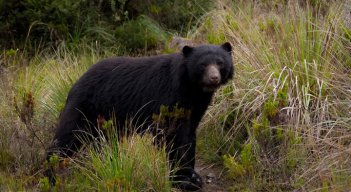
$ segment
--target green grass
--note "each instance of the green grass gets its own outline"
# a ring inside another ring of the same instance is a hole
[[[231,191],[344,191],[351,188],[351,170],[349,145],[351,136],[350,95],[351,78],[349,74],[351,65],[351,52],[350,29],[345,20],[344,12],[349,5],[338,2],[315,1],[301,4],[296,1],[236,1],[230,4],[219,1],[221,5],[200,18],[196,27],[189,29],[187,37],[195,42],[206,42],[220,44],[228,40],[234,47],[235,75],[233,80],[217,92],[212,104],[199,127],[198,144],[198,157],[220,165],[226,170],[224,176]],[[0,78],[0,123],[0,191],[35,190],[48,190],[47,180],[43,179],[42,172],[45,148],[50,143],[59,113],[63,106],[70,87],[89,66],[102,58],[120,54],[119,47],[101,48],[98,43],[93,45],[82,42],[75,44],[63,44],[54,50],[46,49],[37,51],[35,55],[30,56],[24,50],[6,50],[1,53]],[[64,168],[60,175],[57,190],[67,190],[138,191],[142,190],[169,191],[170,185],[167,176],[171,170],[167,167],[164,149],[158,150],[154,148],[150,137],[135,136],[121,141],[102,142],[101,147],[88,147],[77,157],[69,161],[69,166]]]
[[[300,6],[291,2],[285,5],[282,1],[277,8],[266,9],[266,3],[254,3],[244,2],[247,4],[233,4],[224,10],[216,10],[210,13],[193,36],[197,38],[204,37],[211,42],[217,43],[225,39],[231,42],[235,46],[233,55],[236,62],[236,75],[233,82],[222,89],[218,94],[213,106],[209,110],[207,119],[203,122],[200,132],[199,150],[203,156],[213,161],[220,162],[225,153],[223,164],[228,170],[228,177],[234,181],[232,190],[244,190],[255,191],[276,190],[280,191],[293,190],[344,190],[349,188],[350,177],[344,176],[334,180],[334,174],[348,175],[351,171],[351,165],[346,161],[351,155],[346,152],[351,135],[349,114],[351,98],[349,93],[350,77],[348,73],[351,61],[350,42],[345,38],[344,25],[342,18],[343,3],[328,4],[328,13],[324,16],[313,6]],[[218,154],[215,158],[210,153],[214,151]],[[247,156],[251,157],[256,161],[248,161]],[[250,154],[246,148],[250,145]]]
[[[29,190],[49,191],[48,180],[41,174],[45,167],[44,158],[45,149],[51,141],[56,120],[65,103],[68,92],[73,83],[86,71],[88,67],[101,58],[116,55],[108,51],[98,55],[99,49],[82,43],[79,54],[72,51],[64,45],[53,51],[42,52],[30,59],[22,56],[26,53],[17,52],[7,59],[8,67],[4,70],[5,77],[1,79],[1,88],[8,91],[0,92],[1,104],[0,114],[1,124],[0,175],[1,173],[0,188],[6,191]],[[151,136],[133,136],[118,143],[117,135],[111,134],[111,140],[102,139],[98,147],[88,147],[81,157],[70,160],[64,160],[62,164],[69,163],[68,168],[64,169],[67,165],[60,164],[58,184],[53,190],[66,191],[76,190],[80,191],[87,190],[120,191],[118,190],[131,191],[149,190],[158,191],[170,191],[169,170],[164,149],[157,149],[153,144]],[[21,67],[22,59],[26,59],[27,64]]]
[[[103,135],[97,144],[88,144],[80,155],[73,159],[65,159],[59,164],[55,163],[53,164],[58,173],[58,176],[54,190],[63,191],[90,191],[94,190],[101,191],[171,191],[171,183],[169,179],[170,170],[167,163],[165,148],[160,149],[153,145],[153,137],[150,135],[145,135],[142,137],[138,135],[134,135],[119,141],[118,136],[116,132],[108,132],[109,142]],[[48,178],[44,177],[39,180],[39,188],[44,191],[50,189]],[[112,126],[107,129],[115,128]]]
[[[0,141],[1,148],[0,150],[1,168],[0,172],[3,174],[15,173],[16,179],[26,180],[21,182],[12,182],[14,185],[27,186],[26,177],[32,177],[33,172],[37,172],[42,165],[43,160],[46,147],[48,146],[53,135],[53,129],[60,111],[63,107],[68,92],[71,86],[82,73],[92,64],[103,56],[98,54],[99,49],[81,43],[81,48],[79,54],[75,54],[63,45],[54,51],[46,50],[39,52],[32,58],[28,57],[25,52],[19,51],[13,54],[9,55],[5,52],[1,55],[2,62],[6,63],[0,85],[2,91],[0,94],[0,117],[1,121],[0,132],[1,130]],[[112,54],[105,52],[104,56]],[[5,179],[4,184],[9,183]],[[14,186],[13,190],[18,186]]]

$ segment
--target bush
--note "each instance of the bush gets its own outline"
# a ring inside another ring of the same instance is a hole
[[[156,22],[149,18],[145,16],[141,16],[136,19],[125,23],[121,26],[116,28],[115,35],[120,44],[122,44],[127,51],[131,50],[136,51],[142,49],[149,50],[157,47],[157,45],[166,41],[167,34],[163,30]]]
[[[62,41],[67,41],[76,43],[84,39],[91,41],[102,43],[107,43],[107,47],[115,45],[115,40],[112,35],[116,26],[120,26],[125,22],[128,22],[123,26],[128,28],[126,34],[121,35],[119,32],[123,32],[120,27],[117,32],[119,38],[127,41],[126,48],[136,45],[136,49],[142,47],[147,43],[154,45],[155,40],[160,34],[154,34],[155,30],[152,29],[159,23],[168,28],[180,30],[184,28],[188,29],[193,20],[206,12],[212,5],[211,1],[205,0],[197,0],[187,1],[183,0],[174,2],[157,0],[142,1],[114,0],[92,0],[94,1],[80,0],[73,1],[65,0],[20,0],[6,1],[0,0],[0,24],[0,48],[21,48],[26,47],[27,52],[32,45],[35,48],[51,45],[57,46]],[[137,38],[135,42],[130,42],[131,37],[134,33]],[[146,34],[146,42],[140,37]],[[148,19],[141,15],[146,15],[155,21]],[[152,34],[147,34],[150,29]]]
[[[69,40],[72,38],[81,38],[85,35],[89,35],[89,28],[102,26],[107,29],[111,26],[120,23],[124,17],[124,1],[117,1],[123,3],[111,3],[115,1],[100,1],[96,0],[92,1],[80,0],[73,1],[49,0],[15,0],[13,1],[0,1],[0,8],[1,12],[0,17],[0,21],[2,24],[0,27],[0,42],[5,47],[22,47],[25,42],[32,40],[34,44],[49,42],[54,45],[63,40]],[[95,34],[94,40],[104,40]]]
[[[175,1],[153,0],[136,0],[131,2],[128,7],[131,15],[136,14],[144,14],[150,17],[166,27],[172,29],[186,32],[197,19],[202,15],[211,9],[214,5],[213,1],[207,0],[179,0]]]

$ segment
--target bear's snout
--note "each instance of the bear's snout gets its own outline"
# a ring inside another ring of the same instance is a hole
[[[221,81],[221,77],[219,69],[217,65],[211,64],[212,65],[208,65],[206,69],[205,78],[204,76],[205,80],[205,84],[213,86],[215,86],[219,85],[220,81]]]
[[[203,86],[204,91],[208,92],[212,92],[216,90],[220,85],[221,79],[221,74],[218,65],[212,64],[210,64],[205,68],[205,72],[202,80],[203,82],[202,81],[204,88]]]
[[[209,78],[210,78],[210,82],[213,84],[218,84],[220,81],[220,76],[216,74],[212,74]]]

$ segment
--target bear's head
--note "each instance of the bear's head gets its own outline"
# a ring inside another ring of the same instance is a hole
[[[196,47],[184,46],[182,50],[183,55],[185,59],[186,70],[189,79],[193,85],[201,87],[202,91],[207,92],[213,92],[232,78],[234,70],[231,54],[232,49],[231,44],[227,42],[219,46],[213,45],[205,45]]]

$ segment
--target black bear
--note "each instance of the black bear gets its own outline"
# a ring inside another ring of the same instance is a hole
[[[92,66],[73,86],[68,95],[65,107],[60,115],[55,136],[47,154],[48,161],[53,153],[63,156],[70,156],[80,148],[82,144],[79,138],[83,133],[88,132],[92,135],[98,137],[98,132],[88,128],[92,125],[97,127],[99,117],[108,120],[115,116],[118,131],[123,132],[122,127],[129,118],[138,119],[132,123],[138,130],[128,130],[139,132],[150,131],[154,134],[162,133],[165,143],[169,161],[173,167],[176,163],[179,167],[171,179],[177,187],[187,190],[196,190],[202,187],[202,179],[194,170],[195,159],[196,129],[209,104],[216,89],[232,78],[234,69],[231,55],[232,47],[228,42],[219,46],[213,45],[204,45],[196,47],[184,46],[181,53],[137,58],[125,57],[119,57],[103,60]],[[182,111],[184,115],[179,115],[175,118],[165,116],[166,122],[157,127],[154,117],[162,112],[161,108],[165,108],[169,111]],[[53,173],[51,169],[47,173],[51,182],[55,182]]]

